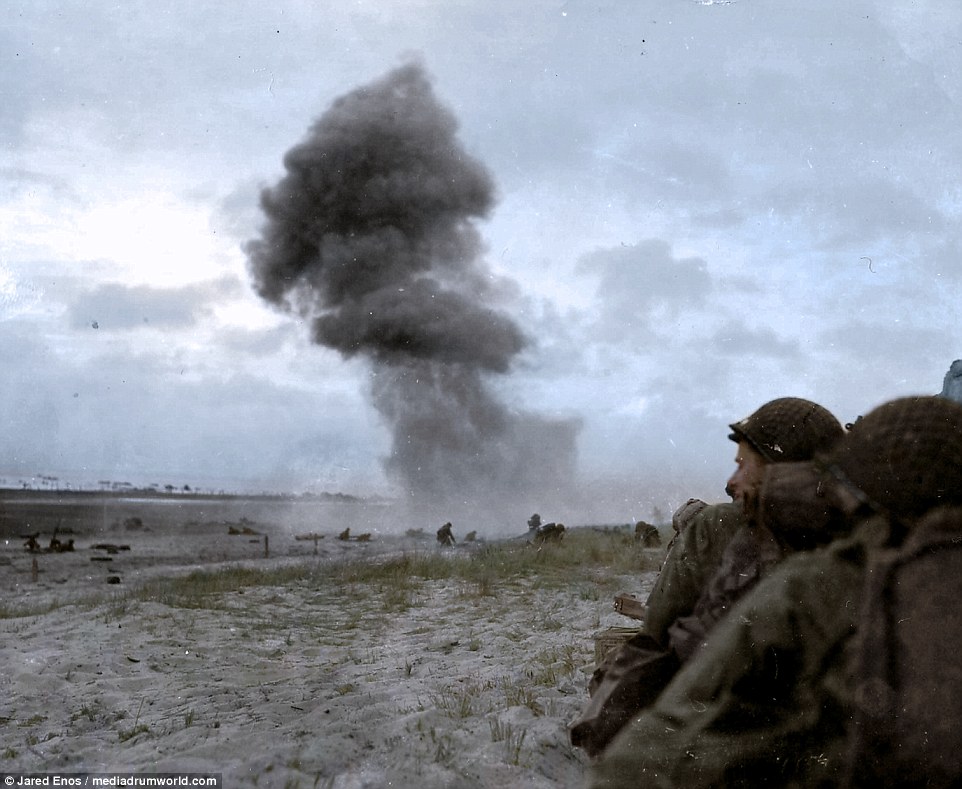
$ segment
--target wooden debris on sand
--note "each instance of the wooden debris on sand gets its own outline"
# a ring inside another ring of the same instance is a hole
[[[644,620],[646,613],[646,606],[634,597],[627,594],[621,594],[614,597],[614,610],[632,619],[639,620]]]
[[[617,627],[610,627],[595,636],[595,665],[598,666],[602,663],[607,655],[613,650],[620,647],[631,638],[640,632],[639,628]]]
[[[119,545],[108,543],[100,543],[95,545],[91,546],[93,550],[104,550],[109,554],[114,555],[122,551],[127,551],[131,550],[130,545],[126,544]]]

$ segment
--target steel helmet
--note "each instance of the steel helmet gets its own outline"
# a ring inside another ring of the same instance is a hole
[[[809,460],[817,453],[828,450],[844,433],[841,424],[827,409],[811,401],[800,398],[786,397],[773,400],[762,406],[749,416],[731,425],[730,439],[737,442],[746,441],[769,462],[793,462]]]
[[[938,504],[962,504],[962,405],[938,396],[921,396],[897,399],[879,406],[856,422],[846,436],[824,459],[843,479],[856,487],[875,506],[896,515],[918,515]]]

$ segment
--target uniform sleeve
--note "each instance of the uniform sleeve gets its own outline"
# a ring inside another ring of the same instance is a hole
[[[842,771],[844,747],[831,747],[843,739],[845,700],[833,697],[846,683],[827,680],[826,674],[853,633],[861,590],[861,570],[824,553],[788,560],[742,600],[718,626],[707,643],[678,674],[655,703],[626,727],[607,749],[592,774],[590,785],[596,789],[626,786],[695,787],[782,785],[802,775],[809,779],[830,781]]]
[[[691,614],[704,588],[719,566],[725,548],[734,534],[744,523],[741,508],[733,504],[716,504],[707,506],[693,518],[688,525],[677,537],[667,555],[664,564],[647,601],[645,627],[647,633],[664,646],[668,644],[668,628],[678,617]]]

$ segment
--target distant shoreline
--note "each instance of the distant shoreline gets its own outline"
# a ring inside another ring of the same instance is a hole
[[[41,503],[76,503],[94,500],[119,500],[144,499],[173,501],[230,501],[275,502],[298,501],[327,502],[346,504],[375,504],[386,502],[381,498],[366,498],[340,493],[299,494],[287,493],[236,493],[174,490],[168,491],[151,488],[126,488],[119,490],[70,489],[53,490],[30,488],[0,488],[0,503],[17,501]]]

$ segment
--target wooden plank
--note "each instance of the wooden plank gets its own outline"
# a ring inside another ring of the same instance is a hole
[[[623,594],[614,597],[614,610],[632,619],[639,620],[645,620],[646,606],[631,595]]]

